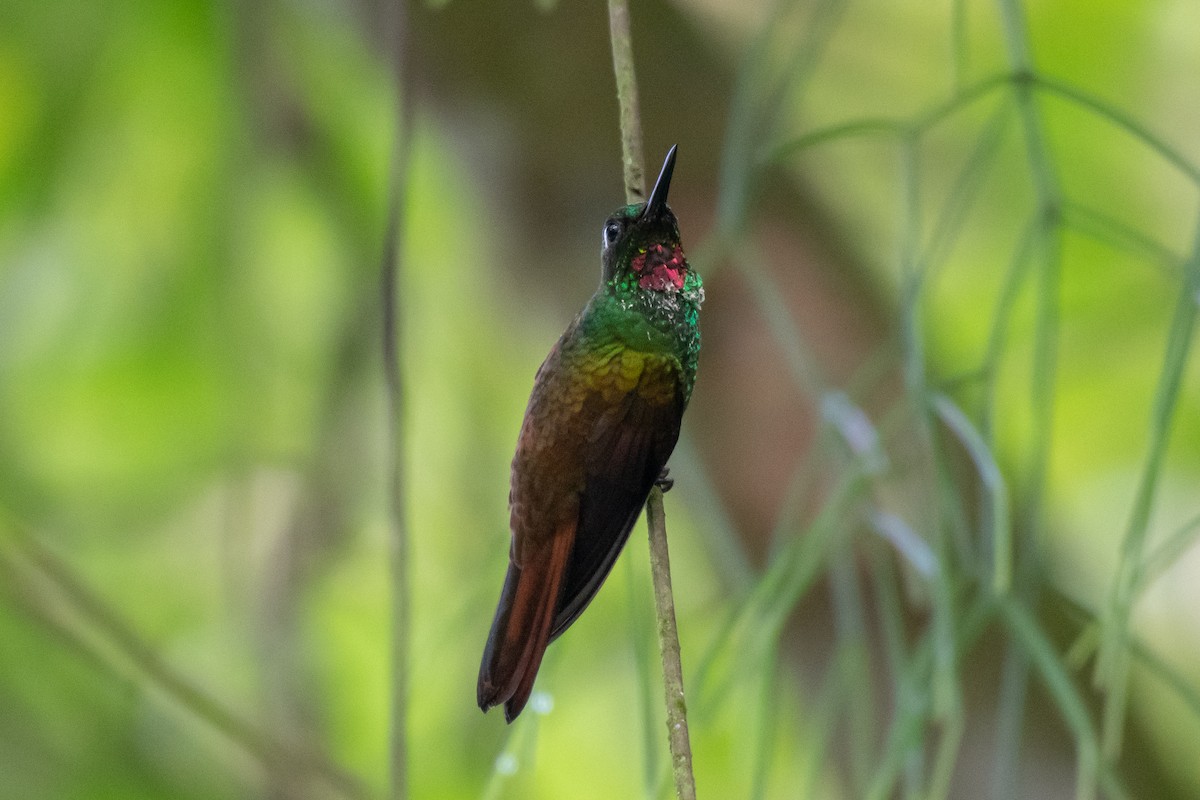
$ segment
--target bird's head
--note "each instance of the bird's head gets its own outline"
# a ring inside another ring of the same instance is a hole
[[[609,217],[603,228],[602,251],[602,279],[607,286],[672,293],[683,290],[690,269],[681,246],[677,219],[666,202],[676,158],[676,145],[668,153],[652,192],[645,203],[625,206]]]

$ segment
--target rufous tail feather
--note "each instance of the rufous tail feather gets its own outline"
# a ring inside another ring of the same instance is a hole
[[[477,688],[477,701],[482,710],[504,703],[506,721],[513,722],[530,697],[535,679],[550,638],[550,632],[562,589],[574,531],[558,531],[547,545],[525,554],[524,565],[510,563],[495,617],[482,658]]]

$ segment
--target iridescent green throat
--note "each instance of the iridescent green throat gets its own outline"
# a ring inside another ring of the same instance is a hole
[[[597,345],[619,342],[629,348],[645,352],[670,355],[678,359],[682,373],[685,397],[690,397],[696,374],[701,343],[698,316],[704,297],[703,282],[699,274],[688,269],[684,276],[682,288],[663,291],[642,288],[638,285],[639,277],[632,272],[626,272],[604,283],[592,299],[581,320],[581,332],[587,340]]]

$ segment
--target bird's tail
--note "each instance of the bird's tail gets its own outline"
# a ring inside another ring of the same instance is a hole
[[[568,565],[572,536],[555,534],[547,546],[528,549],[521,566],[510,562],[496,613],[483,655],[477,687],[478,704],[484,712],[494,705],[504,704],[506,720],[511,723],[521,711],[528,700],[546,648]]]

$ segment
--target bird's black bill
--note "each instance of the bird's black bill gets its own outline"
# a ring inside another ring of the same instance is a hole
[[[641,215],[643,219],[659,216],[665,210],[668,193],[676,158],[677,145],[672,145],[665,159],[657,180]]]

